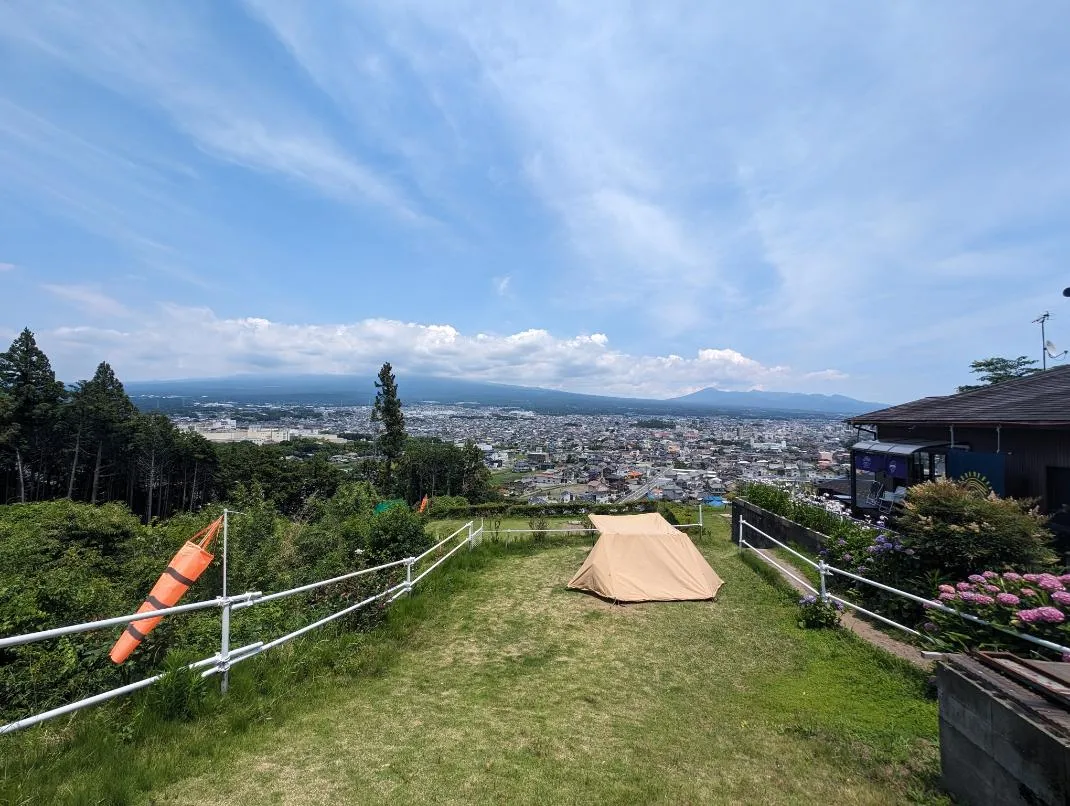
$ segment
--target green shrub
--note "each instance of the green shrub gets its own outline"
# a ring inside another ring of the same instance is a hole
[[[809,595],[799,599],[799,626],[808,629],[831,629],[839,626],[843,609],[842,605],[829,599],[824,600],[813,595]]]
[[[923,570],[939,570],[945,579],[960,579],[974,573],[976,569],[1038,571],[1051,567],[1057,558],[1051,548],[1051,535],[1045,527],[1046,520],[1033,508],[1033,502],[1006,498],[976,496],[961,484],[948,481],[938,481],[910,487],[904,505],[894,524],[903,541],[920,558]]]

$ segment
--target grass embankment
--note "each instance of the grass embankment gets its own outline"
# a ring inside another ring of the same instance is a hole
[[[761,579],[726,540],[727,521],[702,548],[726,583],[716,602],[614,606],[563,587],[585,555],[585,541],[488,545],[458,556],[445,575],[393,612],[386,627],[371,635],[298,643],[290,652],[307,659],[302,672],[278,673],[267,657],[238,668],[232,698],[194,723],[152,725],[127,742],[103,729],[104,711],[0,743],[4,770],[2,796],[15,802],[286,803],[814,803],[944,802],[932,787],[938,770],[936,704],[923,696],[924,679],[912,670],[845,634],[799,630],[792,596]]]

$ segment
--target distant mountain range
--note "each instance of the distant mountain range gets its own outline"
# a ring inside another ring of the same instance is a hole
[[[398,382],[401,399],[410,404],[425,402],[460,405],[514,407],[547,413],[707,416],[720,413],[758,417],[770,415],[823,416],[853,415],[881,408],[884,404],[865,402],[842,396],[775,392],[731,392],[708,388],[682,397],[666,400],[614,397],[574,393],[540,388],[424,376],[399,376]],[[376,392],[371,378],[363,376],[320,375],[294,376],[266,376],[242,375],[223,378],[131,382],[126,384],[127,392],[141,408],[173,409],[197,402],[217,402],[352,406],[372,404]]]
[[[709,387],[693,393],[672,399],[676,402],[684,404],[696,404],[730,408],[742,408],[759,407],[771,409],[800,410],[836,414],[858,414],[884,408],[886,404],[861,401],[841,395],[808,394],[804,393],[752,391],[726,391]]]

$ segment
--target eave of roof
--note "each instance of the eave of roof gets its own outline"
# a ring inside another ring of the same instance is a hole
[[[987,387],[947,396],[925,398],[850,418],[846,421],[852,425],[956,426],[1036,428],[1059,429],[1070,428],[1070,366],[1065,366]]]

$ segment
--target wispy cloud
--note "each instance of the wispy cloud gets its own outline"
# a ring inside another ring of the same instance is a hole
[[[503,297],[509,293],[512,278],[509,274],[505,276],[493,278],[492,282],[495,290],[498,296]]]
[[[382,319],[327,325],[288,324],[260,318],[225,319],[206,308],[163,306],[158,316],[122,332],[113,328],[65,327],[41,336],[75,375],[105,357],[127,378],[142,378],[206,376],[262,370],[303,373],[371,373],[383,361],[390,360],[399,372],[476,379],[627,396],[675,396],[708,386],[730,389],[788,388],[804,375],[784,366],[767,366],[730,348],[704,348],[691,356],[635,354],[614,348],[603,333],[559,337],[539,328],[509,334],[463,333],[449,324],[421,324]],[[90,295],[64,290],[80,299]],[[180,340],[169,336],[177,331],[185,334]]]
[[[0,272],[13,271],[17,268],[16,264],[7,262],[0,262]]]
[[[117,300],[103,292],[98,288],[88,285],[74,285],[42,284],[42,288],[57,297],[70,303],[88,315],[99,318],[124,318],[129,317],[133,314],[129,309]]]
[[[194,139],[207,153],[245,167],[285,177],[329,196],[382,207],[393,214],[410,220],[420,218],[410,199],[386,177],[378,174],[340,144],[301,102],[275,90],[273,81],[255,81],[239,53],[220,34],[212,9],[188,4],[152,8],[117,2],[95,3],[91,9],[83,3],[58,1],[46,4],[6,4],[0,7],[0,36],[16,47],[38,51],[113,90],[161,109],[181,131]]]

